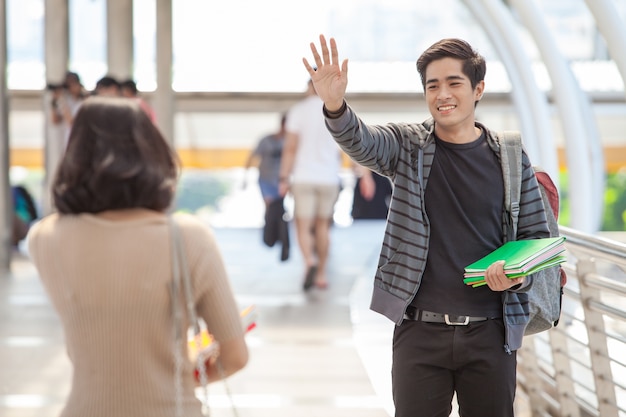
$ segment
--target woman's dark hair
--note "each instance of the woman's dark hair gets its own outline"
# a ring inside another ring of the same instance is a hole
[[[125,98],[103,97],[94,96],[87,99],[82,103],[73,123],[66,152],[58,168],[52,190],[54,202],[58,211],[63,214],[96,213],[108,210],[135,208],[144,208],[159,211],[166,211],[173,201],[179,170],[179,160],[175,152],[135,100]]]
[[[426,70],[429,64],[437,60],[445,58],[454,58],[462,61],[462,73],[469,78],[473,90],[479,82],[484,80],[486,72],[486,64],[484,58],[473,49],[470,44],[463,40],[454,38],[447,38],[437,42],[424,51],[417,61],[416,65],[422,81],[422,85],[425,89],[426,75]]]

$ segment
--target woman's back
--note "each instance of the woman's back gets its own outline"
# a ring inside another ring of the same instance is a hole
[[[171,416],[175,414],[174,361],[174,333],[170,287],[172,280],[170,237],[167,217],[161,213],[139,209],[119,212],[113,219],[100,215],[51,215],[34,226],[29,237],[29,250],[47,291],[63,323],[69,356],[74,368],[72,391],[63,416]],[[223,297],[230,289],[220,256],[211,233],[204,226],[190,216],[182,216],[179,220],[194,284],[194,294],[199,311],[218,341],[241,337],[242,329],[232,297]],[[186,361],[183,373],[185,416],[201,416],[199,404],[195,398],[191,362]]]

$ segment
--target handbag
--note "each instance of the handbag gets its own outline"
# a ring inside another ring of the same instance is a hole
[[[174,348],[176,417],[183,417],[182,396],[182,380],[183,358],[182,351],[186,350],[189,358],[195,365],[195,371],[196,381],[203,390],[202,407],[202,415],[210,416],[207,368],[209,361],[216,361],[216,367],[219,373],[223,376],[223,370],[219,357],[219,346],[210,334],[203,320],[198,318],[195,309],[192,293],[190,274],[178,226],[172,216],[169,216],[169,220],[172,244],[172,277],[171,289],[174,320],[174,334],[175,344]],[[184,293],[184,300],[190,325],[184,335],[183,329],[183,309],[180,305],[179,292],[182,286]],[[234,417],[239,416],[226,380],[222,378]]]

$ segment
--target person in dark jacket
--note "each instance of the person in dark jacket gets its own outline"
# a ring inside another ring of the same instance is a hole
[[[261,138],[246,160],[245,169],[250,169],[254,164],[258,164],[258,185],[265,204],[263,235],[263,241],[267,246],[272,247],[279,241],[282,246],[280,257],[281,261],[288,260],[290,253],[289,226],[285,218],[284,198],[279,194],[279,183],[281,160],[286,134],[285,128],[286,114],[282,114],[280,122],[280,127],[278,131]],[[244,180],[244,189],[248,182]]]
[[[320,52],[312,42],[313,66],[304,58],[304,64],[324,105],[322,110],[329,130],[341,148],[356,162],[392,180],[394,189],[376,275],[371,308],[396,322],[393,339],[392,388],[396,417],[442,417],[451,414],[453,395],[457,396],[460,414],[465,417],[513,417],[516,386],[516,351],[520,346],[529,315],[527,291],[533,276],[510,279],[504,273],[502,260],[491,264],[485,275],[486,285],[474,288],[463,283],[464,267],[496,249],[506,241],[503,176],[499,142],[495,133],[475,119],[475,109],[485,90],[486,60],[462,39],[444,39],[432,45],[416,60],[431,118],[421,123],[392,123],[376,126],[366,125],[345,101],[348,69],[347,59],[340,63],[336,41],[320,36]],[[549,237],[545,213],[536,179],[528,156],[524,153],[522,159],[522,185],[517,240]]]
[[[26,237],[31,225],[39,218],[39,216],[37,208],[33,198],[29,191],[23,185],[16,185],[11,187],[12,195],[12,199],[14,210],[12,221],[12,245],[16,248],[25,237]]]

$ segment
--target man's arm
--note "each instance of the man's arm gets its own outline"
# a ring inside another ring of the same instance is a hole
[[[295,160],[295,157],[298,145],[298,134],[291,132],[286,132],[285,136],[285,140],[282,151],[280,171],[279,182],[279,193],[283,198],[289,189],[289,178],[291,174]]]

